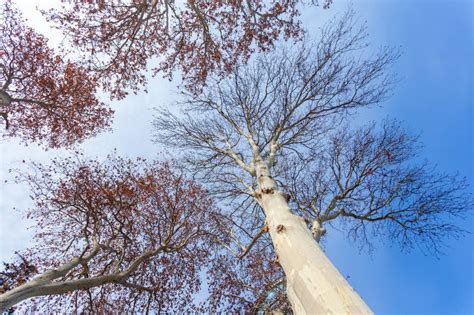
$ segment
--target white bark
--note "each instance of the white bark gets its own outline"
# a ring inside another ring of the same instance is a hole
[[[73,291],[92,288],[108,283],[119,282],[123,278],[119,275],[108,275],[92,278],[87,278],[53,283],[40,279],[34,279],[19,287],[5,293],[0,296],[0,313],[4,312],[14,305],[20,302],[30,298],[39,296],[56,295],[64,294]]]
[[[161,247],[152,250],[148,250],[131,262],[127,268],[122,271],[117,271],[107,275],[96,276],[94,277],[53,282],[57,279],[66,275],[67,273],[80,264],[89,262],[98,252],[100,246],[96,242],[91,252],[86,257],[77,257],[55,269],[47,271],[30,281],[12,290],[0,295],[0,314],[1,314],[16,304],[27,299],[38,296],[57,295],[64,294],[72,291],[88,289],[111,283],[117,283],[125,285],[124,281],[128,278],[130,274],[136,270],[141,263],[163,250],[168,251],[172,251],[184,246],[188,239],[177,247],[168,249]]]
[[[52,283],[52,281],[65,275],[80,264],[89,262],[98,252],[100,247],[95,238],[94,237],[92,250],[88,254],[73,258],[72,260],[59,266],[58,268],[46,271],[34,279],[12,290],[0,295],[0,315],[14,305],[22,301],[32,297],[44,295],[59,294],[67,292],[71,290],[71,281],[68,282]]]
[[[258,181],[258,190],[256,196],[266,215],[266,220],[279,262],[285,272],[287,285],[288,297],[296,314],[373,314],[370,309],[325,255],[311,233],[303,219],[293,214],[290,209],[286,199],[277,189],[275,181],[270,176],[267,165],[259,158],[256,164],[256,170]]]

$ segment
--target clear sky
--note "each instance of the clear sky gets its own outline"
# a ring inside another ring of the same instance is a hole
[[[391,99],[384,103],[383,108],[362,113],[358,119],[397,118],[414,133],[421,132],[421,141],[425,145],[422,155],[445,171],[460,173],[467,176],[472,186],[474,182],[473,165],[473,73],[474,69],[473,28],[473,2],[469,0],[442,1],[438,0],[406,1],[354,1],[351,6],[367,22],[373,45],[386,45],[401,46],[403,54],[395,68],[396,73],[402,78]],[[349,280],[377,314],[473,314],[474,295],[473,290],[473,239],[472,234],[461,240],[450,242],[445,254],[438,259],[415,250],[405,255],[396,247],[390,247],[389,243],[379,244],[371,257],[363,253],[359,254],[358,249],[339,235],[329,239],[326,246],[328,254],[343,273],[350,276]],[[347,6],[346,2],[337,1],[330,11],[343,11]],[[468,220],[459,223],[464,227],[474,233],[472,215]],[[327,11],[320,13],[326,15]]]
[[[380,45],[401,46],[403,54],[395,69],[402,80],[395,90],[393,97],[377,109],[361,113],[357,119],[364,121],[388,117],[399,119],[414,133],[421,132],[421,140],[425,145],[422,154],[431,162],[438,165],[440,170],[461,173],[467,177],[474,187],[473,160],[474,156],[473,141],[473,60],[474,56],[473,39],[473,5],[471,0],[392,0],[353,1],[352,6],[362,21],[366,19],[374,48]],[[332,233],[325,244],[326,252],[334,263],[377,314],[474,314],[473,271],[473,238],[472,233],[461,240],[450,242],[445,254],[438,259],[415,250],[410,253],[403,253],[396,247],[391,247],[389,242],[379,243],[372,255],[362,252],[338,233]],[[115,147],[122,155],[153,157],[159,156],[160,148],[150,142],[153,107],[171,103],[175,94],[175,83],[160,79],[150,81],[149,94],[132,95],[113,107],[117,112],[112,133],[103,134],[82,144],[80,148],[88,155],[103,157]],[[66,154],[64,150],[50,150],[46,152],[34,145],[23,147],[13,140],[4,140],[0,145],[1,162],[0,169],[0,261],[7,260],[15,251],[30,245],[31,234],[27,229],[28,224],[12,207],[25,208],[30,204],[27,189],[3,181],[10,178],[8,168],[21,166],[20,161],[32,159],[47,162],[51,157]],[[349,5],[348,1],[334,0],[334,4],[330,10],[306,10],[302,18],[309,33],[316,33],[323,22],[338,12],[343,12]],[[32,25],[48,35],[52,34],[39,15],[35,13],[33,1],[17,1]],[[468,220],[460,221],[460,225],[474,233],[472,215]],[[47,6],[49,1],[38,1],[40,6]]]

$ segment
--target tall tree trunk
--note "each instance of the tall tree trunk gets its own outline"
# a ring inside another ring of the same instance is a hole
[[[257,198],[265,213],[268,227],[276,252],[279,261],[286,275],[288,297],[296,314],[373,314],[370,309],[326,256],[318,244],[313,238],[311,233],[303,219],[293,214],[289,208],[287,200],[278,190],[275,182],[271,177],[266,163],[259,159],[256,166],[256,173],[258,180],[258,193]]]

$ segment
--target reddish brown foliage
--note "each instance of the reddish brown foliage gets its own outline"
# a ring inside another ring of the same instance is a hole
[[[268,238],[259,240],[246,257],[240,259],[227,254],[217,255],[211,266],[208,276],[209,286],[209,299],[206,305],[211,313],[218,311],[229,313],[251,314],[260,313],[270,313],[277,310],[285,312],[291,312],[291,307],[286,295],[286,283],[283,271],[281,267],[276,260],[273,249]]]
[[[17,263],[3,263],[3,269],[0,273],[0,294],[10,290],[14,287],[22,284],[29,280],[31,275],[37,272],[36,267],[33,265],[21,255],[18,255],[20,259]]]
[[[174,70],[180,70],[188,88],[194,91],[199,91],[210,73],[225,74],[232,70],[237,62],[247,60],[253,52],[270,50],[278,38],[298,38],[303,34],[300,22],[296,19],[299,14],[297,7],[299,0],[281,0],[269,2],[261,0],[247,1],[234,0],[230,1],[198,0],[187,0],[184,4],[174,0],[131,0],[127,1],[79,1],[65,5],[62,9],[45,12],[49,19],[55,22],[58,28],[71,38],[74,45],[80,48],[89,61],[88,66],[104,79],[100,81],[106,90],[110,91],[114,97],[124,97],[126,88],[137,89],[147,81],[144,73],[148,62],[157,57],[159,62],[153,73],[162,72],[170,77]],[[323,5],[327,7],[331,1],[326,0]]]
[[[0,113],[8,122],[8,128],[5,132],[6,136],[18,136],[25,142],[39,142],[51,147],[57,147],[68,146],[76,142],[95,135],[110,124],[110,120],[113,112],[98,101],[95,95],[97,85],[96,80],[90,77],[85,69],[57,55],[48,46],[45,38],[26,25],[20,13],[12,7],[9,0],[2,5],[0,19],[0,92],[7,93],[11,99],[11,103],[1,105]]]
[[[38,176],[20,175],[19,179],[25,180],[32,186],[32,196],[37,206],[27,214],[38,222],[36,235],[39,245],[26,254],[41,271],[55,267],[90,248],[92,238],[96,238],[101,248],[89,262],[77,266],[61,279],[54,282],[98,277],[125,270],[149,250],[161,248],[156,254],[147,258],[126,278],[104,285],[63,295],[37,299],[23,306],[25,310],[39,309],[53,313],[74,310],[90,312],[147,312],[148,310],[170,312],[186,310],[200,286],[199,271],[208,251],[201,246],[207,237],[210,227],[208,223],[212,205],[202,189],[175,172],[169,164],[142,160],[133,161],[112,156],[103,164],[96,161],[86,161],[79,157],[54,161],[52,166],[35,165]]]
[[[3,263],[3,269],[0,273],[0,295],[28,281],[32,275],[37,273],[36,267],[30,263],[27,259],[20,255],[18,255],[18,261],[13,263]],[[12,308],[8,309],[6,313],[13,313],[15,309],[13,306]]]

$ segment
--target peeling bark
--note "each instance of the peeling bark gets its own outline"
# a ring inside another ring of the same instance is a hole
[[[314,239],[304,220],[291,212],[284,194],[279,192],[275,182],[270,175],[267,165],[259,158],[256,166],[258,182],[259,202],[265,213],[270,235],[274,244],[276,253],[286,276],[288,295],[289,299],[296,314],[373,314],[370,309],[326,256]]]

